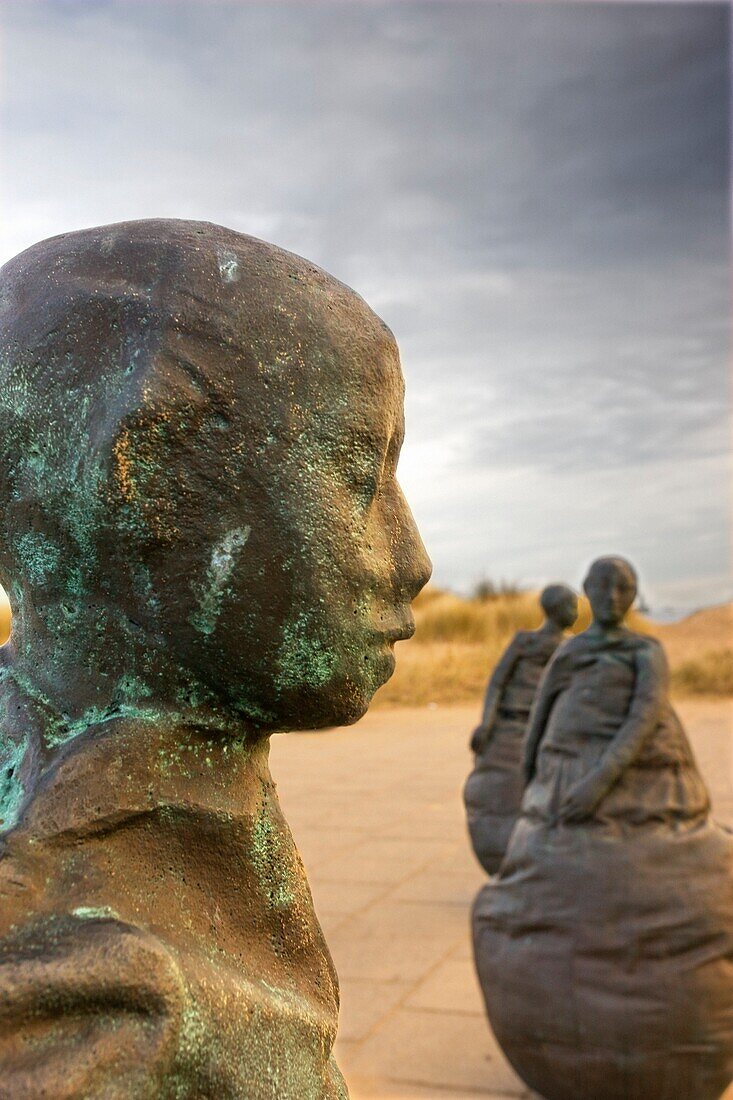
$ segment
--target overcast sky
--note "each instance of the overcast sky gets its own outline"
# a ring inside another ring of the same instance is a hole
[[[1,105],[0,118],[0,262],[42,237],[82,226],[153,215],[217,221],[306,255],[358,290],[392,327],[400,344],[408,388],[408,436],[400,472],[441,584],[466,590],[483,575],[531,584],[561,578],[577,584],[588,561],[599,552],[624,552],[640,567],[644,593],[653,606],[691,607],[732,597],[730,523],[731,513],[730,246],[728,184],[728,28],[725,4],[567,4],[470,2],[192,3],[0,0]]]

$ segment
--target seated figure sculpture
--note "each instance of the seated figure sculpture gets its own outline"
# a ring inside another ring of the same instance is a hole
[[[12,598],[13,632],[3,652],[0,790],[0,1098],[6,1100],[334,1100],[348,1095],[332,1056],[338,1008],[337,978],[316,917],[302,864],[278,804],[267,762],[270,733],[355,722],[394,668],[393,644],[413,632],[409,603],[428,578],[429,564],[394,475],[403,432],[401,372],[393,336],[358,295],[310,263],[271,245],[210,224],[163,220],[126,223],[64,235],[32,247],[3,267],[0,306],[0,579]]]
[[[601,558],[592,565],[585,584],[595,620],[588,630],[560,646],[545,672],[534,707],[525,747],[526,793],[500,874],[479,893],[474,908],[474,951],[490,1021],[499,1042],[522,1079],[548,1100],[717,1100],[733,1078],[733,837],[711,820],[708,795],[682,726],[669,701],[665,657],[657,640],[626,630],[622,621],[636,594],[635,572],[623,558]]]
[[[524,777],[522,767],[522,745],[532,703],[544,668],[563,639],[563,632],[575,622],[578,612],[577,596],[566,585],[552,584],[542,591],[539,601],[547,619],[537,631],[518,631],[498,662],[488,683],[481,722],[472,735],[470,747],[476,755],[474,768],[466,782],[464,796],[469,834],[476,857],[488,874],[494,874],[499,868],[518,814],[524,789]]]

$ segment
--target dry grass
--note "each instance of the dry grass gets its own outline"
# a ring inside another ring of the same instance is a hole
[[[733,695],[733,648],[708,650],[697,657],[686,660],[672,670],[672,683],[674,691],[684,694],[728,696]]]
[[[400,643],[397,653],[397,670],[389,682],[375,696],[374,706],[412,706],[434,704],[449,704],[479,700],[485,688],[489,673],[501,653],[501,646],[443,642],[411,643]]]
[[[479,706],[489,676],[498,658],[517,630],[534,629],[543,621],[536,594],[531,592],[505,592],[489,599],[467,599],[429,587],[415,602],[416,633],[413,641],[398,646],[396,675],[376,694],[376,706],[442,704],[474,702]],[[632,629],[659,637],[671,657],[673,690],[681,694],[733,695],[733,651],[731,647],[733,608],[727,606],[697,613],[682,622],[663,626],[650,622],[634,611],[626,620]],[[586,600],[581,598],[579,618],[573,629],[577,633],[590,625],[590,611]]]
[[[690,660],[695,660],[713,650],[730,650],[733,646],[733,604],[729,603],[700,610],[677,622],[656,626],[655,633],[663,643],[672,667],[676,667]]]
[[[488,601],[466,600],[447,593],[440,593],[418,600],[415,607],[417,645],[432,643],[491,644],[518,629],[533,629],[542,621],[534,595],[522,594],[515,597],[504,596]]]
[[[654,627],[654,632],[664,645],[671,667],[673,688],[678,694],[693,695],[733,696],[733,604],[725,604],[698,611],[678,622]]]

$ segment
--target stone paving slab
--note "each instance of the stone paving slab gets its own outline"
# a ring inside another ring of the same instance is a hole
[[[459,943],[468,936],[468,915],[458,907],[451,905],[396,902],[388,894],[378,902],[339,923],[328,939],[339,974],[345,978],[375,978],[381,981],[419,982]]]
[[[470,1014],[484,1016],[484,1007],[480,991],[474,975],[474,966],[472,957],[461,956],[460,951],[456,949],[417,986],[411,989],[405,1000],[406,1007],[459,1015]]]
[[[483,1094],[490,1080],[492,1092],[513,1097],[523,1096],[526,1090],[508,1065],[489,1032],[483,1014],[444,1012],[399,1007],[383,1019],[364,1040],[342,1060],[345,1077],[367,1075],[377,1068],[389,1082],[454,1088]]]
[[[341,1008],[339,1026],[339,1043],[343,1045],[360,1043],[368,1037],[385,1018],[390,1018],[393,1011],[409,996],[413,989],[413,983],[406,981],[380,981],[376,979],[347,979],[340,979],[341,993]],[[348,1048],[355,1050],[356,1046]]]
[[[353,728],[273,737],[272,768],[284,809],[306,864],[317,909],[339,972],[342,1004],[336,1055],[349,1083],[352,1100],[506,1100],[532,1097],[507,1064],[488,1029],[474,972],[469,934],[469,905],[485,879],[471,852],[465,829],[460,791],[472,764],[466,741],[477,719],[478,706],[375,710]],[[733,701],[685,701],[678,707],[712,792],[717,817],[733,826]]]
[[[438,1089],[422,1086],[413,1086],[352,1077],[350,1079],[350,1090],[351,1100],[508,1100],[507,1094]],[[524,1093],[525,1100],[531,1100],[532,1093]]]

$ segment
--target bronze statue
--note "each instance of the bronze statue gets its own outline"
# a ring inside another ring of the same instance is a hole
[[[337,1023],[337,982],[298,854],[280,809],[268,766],[268,739],[272,732],[355,722],[394,668],[393,644],[414,630],[408,604],[428,578],[429,564],[394,475],[403,432],[401,372],[394,337],[356,294],[310,263],[268,244],[210,224],[160,220],[126,223],[64,235],[32,247],[3,267],[0,303],[0,579],[10,594],[15,621],[2,668],[3,731],[0,776],[0,1096],[5,1100],[336,1100],[347,1092],[331,1054]]]
[[[547,667],[533,710],[525,748],[527,790],[500,874],[479,893],[473,910],[475,958],[491,1024],[505,1053],[526,1083],[548,1100],[717,1100],[733,1079],[733,837],[710,820],[708,795],[684,732],[668,698],[666,659],[659,642],[628,630],[621,624],[637,593],[635,572],[623,558],[601,558],[592,565],[585,586],[595,620],[587,631],[563,643]]]
[[[563,632],[575,622],[578,612],[577,596],[569,587],[555,584],[545,587],[539,600],[547,619],[538,630],[518,632],[498,662],[488,683],[481,722],[472,735],[470,746],[476,756],[474,768],[466,782],[464,796],[470,838],[476,857],[488,874],[494,874],[499,869],[519,810],[524,789],[522,766],[522,744],[531,707],[543,670],[563,638]]]

